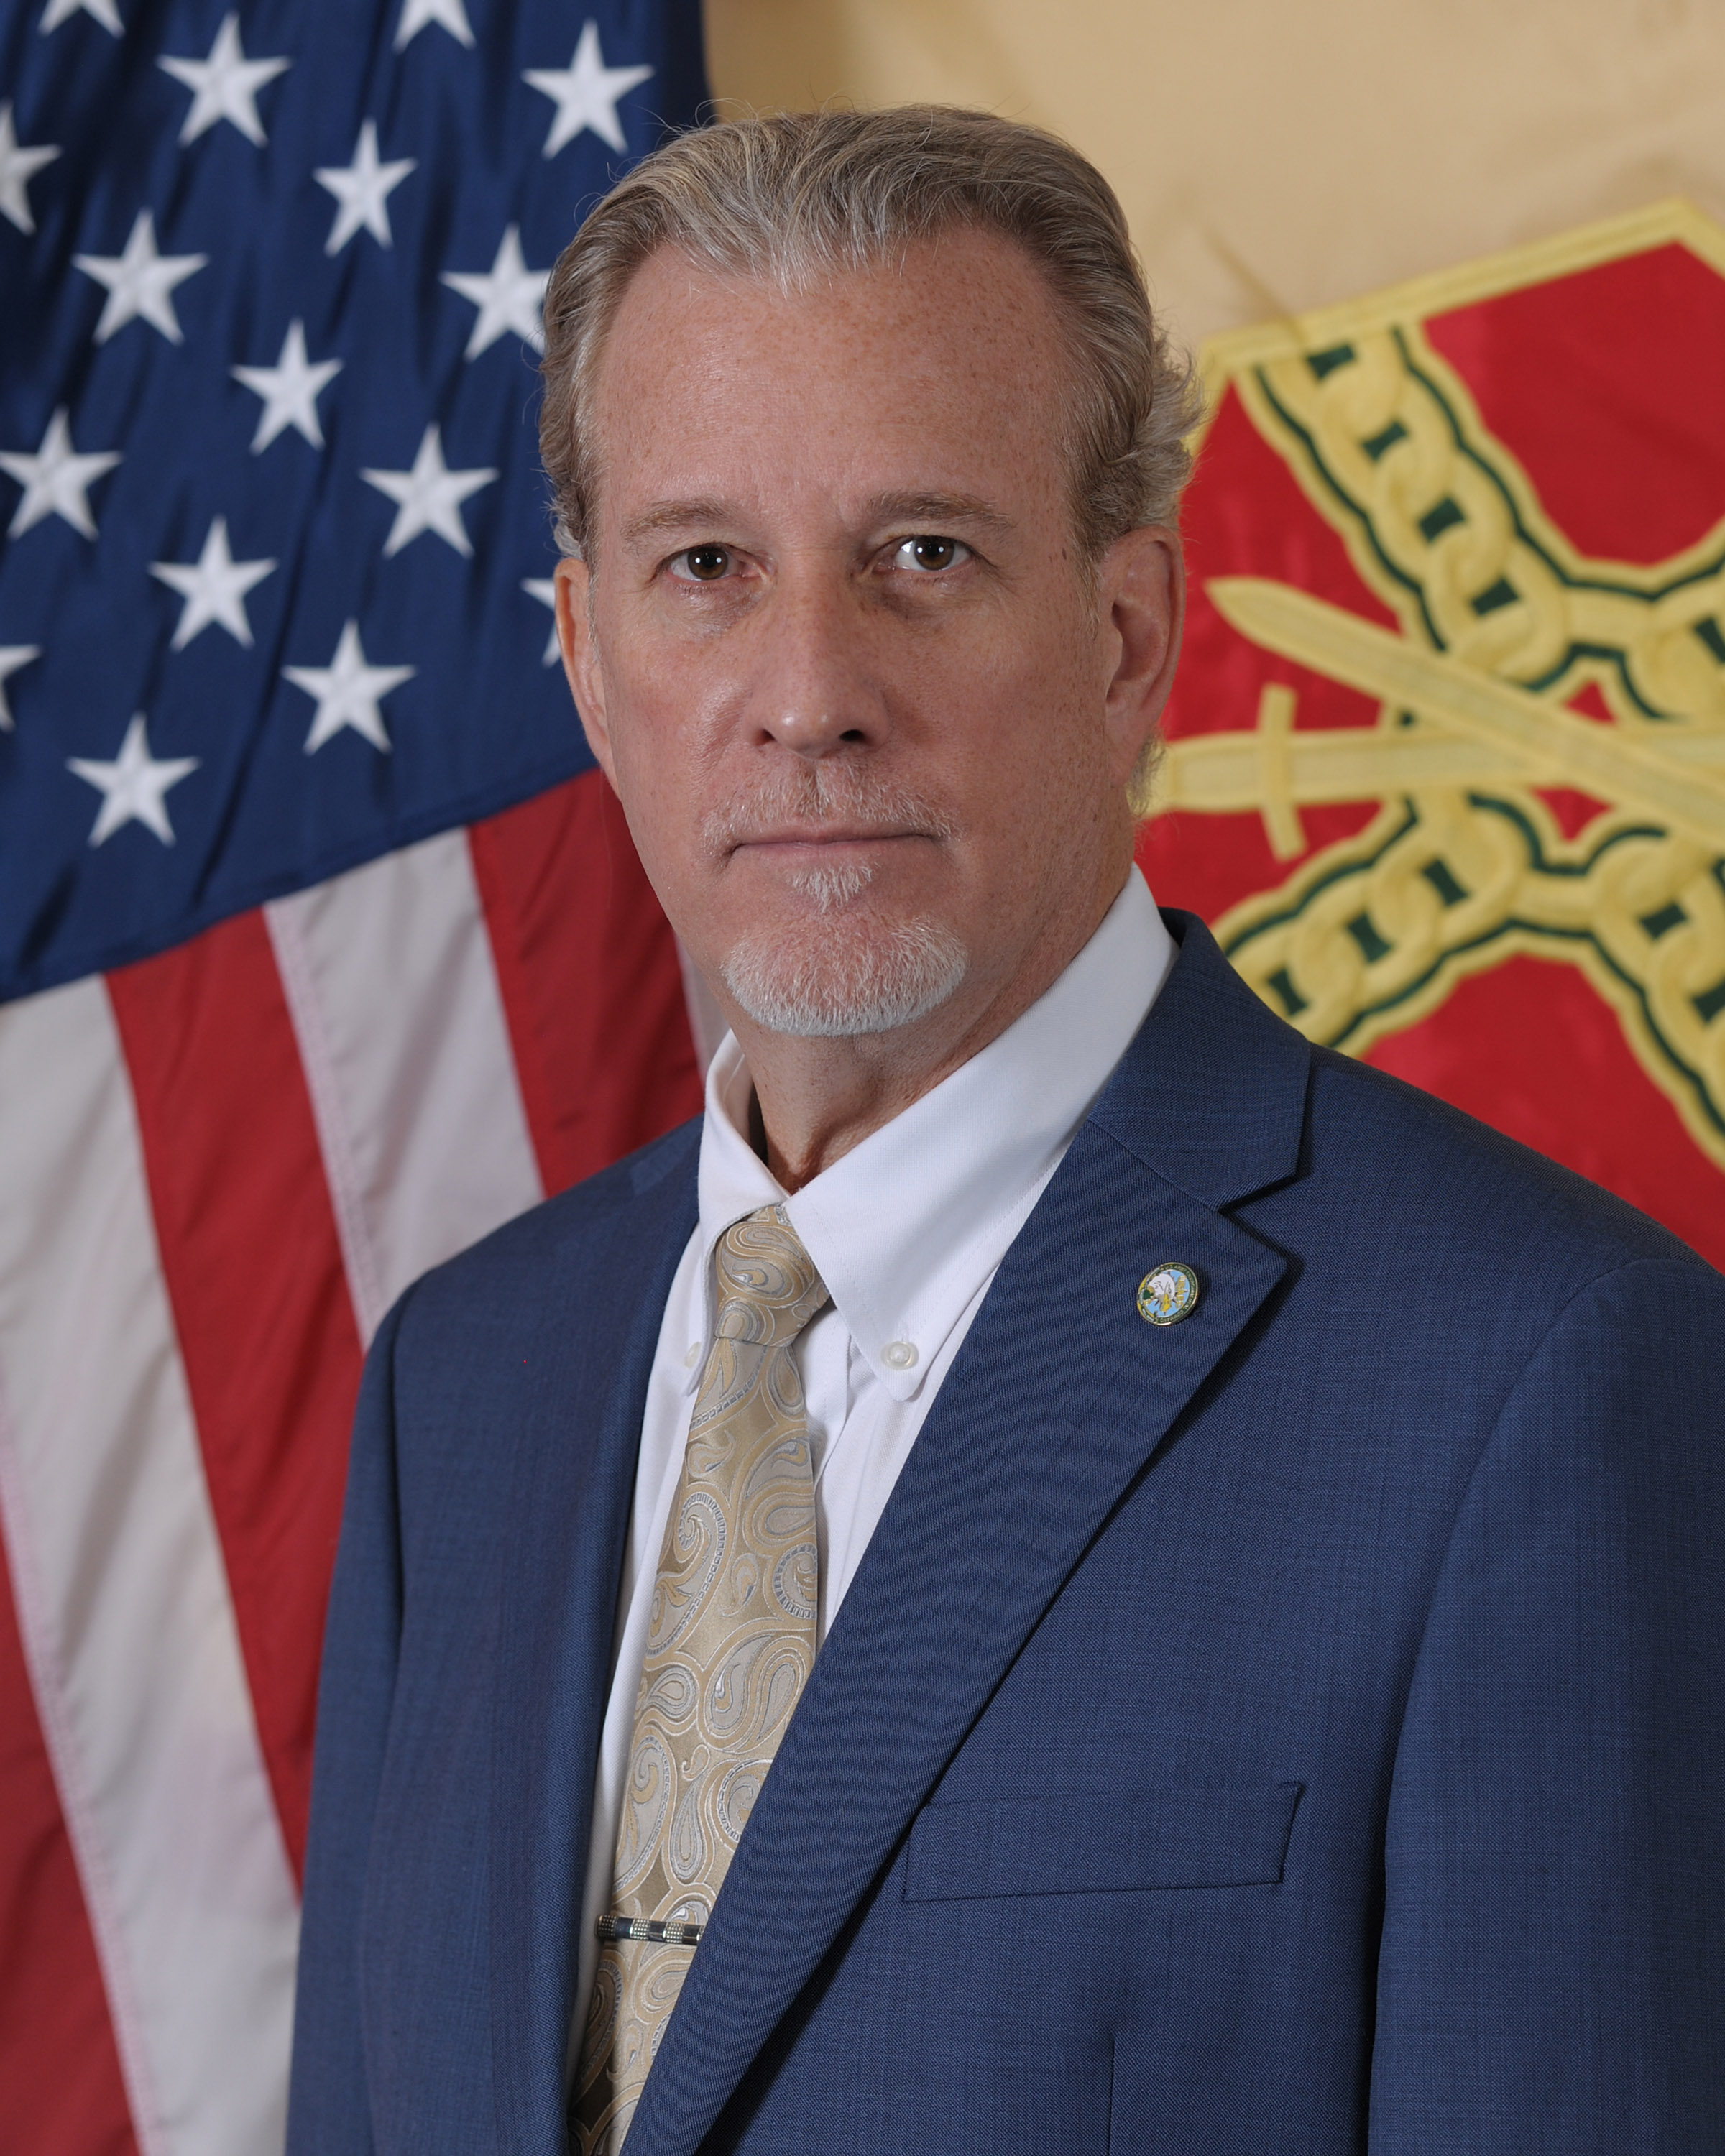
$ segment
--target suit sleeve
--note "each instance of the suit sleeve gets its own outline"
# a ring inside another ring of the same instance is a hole
[[[321,1673],[289,2105],[287,2156],[373,2156],[361,2025],[357,1952],[366,1871],[394,1690],[401,1623],[402,1581],[394,1441],[393,1360],[404,1298],[383,1322],[367,1356],[356,1416],[342,1520],[326,1620]]]
[[[1563,1311],[1503,1407],[1459,1514],[1420,1650],[1396,1760],[1388,1825],[1369,2147],[1376,2156],[1697,2156],[1725,2148],[1725,1280],[1700,1264],[1635,1263],[1596,1282]]]

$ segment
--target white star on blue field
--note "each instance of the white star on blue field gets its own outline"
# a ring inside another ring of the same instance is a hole
[[[541,308],[552,266],[583,210],[667,129],[694,124],[705,100],[697,1],[305,0],[289,11],[217,0],[193,9],[130,0],[24,0],[28,34],[12,42],[0,81],[0,287],[8,296],[0,387],[0,1001],[171,944],[213,921],[434,832],[492,814],[592,766],[545,634],[555,549],[535,436]]]

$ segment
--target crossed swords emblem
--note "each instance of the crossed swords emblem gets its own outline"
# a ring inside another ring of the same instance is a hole
[[[1458,979],[1520,949],[1578,963],[1620,1018],[1625,1040],[1705,1153],[1725,1168],[1725,523],[1680,555],[1645,567],[1584,557],[1550,521],[1527,480],[1417,326],[1381,311],[1316,346],[1285,337],[1226,372],[1250,423],[1346,545],[1356,571],[1400,624],[1400,634],[1291,584],[1256,575],[1217,575],[1204,588],[1223,619],[1251,644],[1377,702],[1377,726],[1296,727],[1296,691],[1284,682],[1263,685],[1253,727],[1177,737],[1165,747],[1150,809],[1257,814],[1288,882],[1245,895],[1214,925],[1235,965],[1269,1004],[1313,1038],[1358,1052],[1436,1008]],[[1381,805],[1370,825],[1312,853],[1301,810],[1366,801]],[[1583,789],[1609,811],[1568,838],[1531,796],[1558,787]],[[1613,716],[1595,721],[1562,701],[1581,682],[1599,683]]]
[[[1158,775],[1157,808],[1260,813],[1276,856],[1291,860],[1305,850],[1297,818],[1301,807],[1392,796],[1429,786],[1576,785],[1725,854],[1725,732],[1673,726],[1646,737],[1584,718],[1443,652],[1423,649],[1330,603],[1271,580],[1237,576],[1209,580],[1205,591],[1230,626],[1258,646],[1420,719],[1421,726],[1295,730],[1293,691],[1274,685],[1263,693],[1256,729],[1193,736],[1169,742]]]

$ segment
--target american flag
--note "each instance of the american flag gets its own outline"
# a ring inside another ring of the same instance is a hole
[[[281,2143],[317,1654],[361,1355],[383,1311],[424,1267],[694,1110],[699,1081],[677,953],[581,737],[547,641],[552,549],[535,451],[536,314],[548,268],[586,205],[665,128],[694,122],[705,93],[696,0],[0,0],[0,2148],[9,2156],[261,2156]]]

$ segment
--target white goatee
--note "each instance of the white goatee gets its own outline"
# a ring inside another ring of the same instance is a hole
[[[911,1023],[945,1003],[965,978],[969,954],[953,931],[926,916],[893,920],[859,905],[875,878],[869,865],[853,860],[806,868],[787,880],[808,903],[813,917],[747,934],[732,947],[720,968],[726,988],[750,1019],[768,1031],[801,1037],[839,1038],[879,1034]],[[837,824],[850,837],[865,831],[943,840],[951,829],[933,803],[850,763],[832,763],[779,774],[747,799],[708,816],[705,837],[715,851],[726,850],[788,822]]]
[[[912,1023],[942,1004],[961,985],[968,968],[968,953],[952,931],[924,918],[892,923],[852,924],[852,932],[829,939],[817,932],[799,938],[746,938],[731,952],[721,969],[726,989],[751,1019],[769,1032],[810,1038],[844,1038],[879,1034]]]

